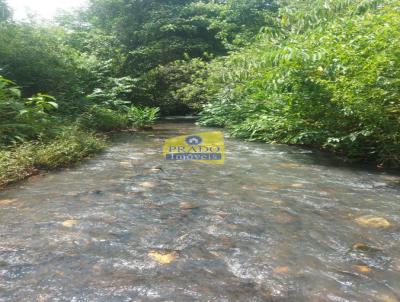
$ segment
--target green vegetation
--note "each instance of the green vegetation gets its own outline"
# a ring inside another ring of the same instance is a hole
[[[157,119],[159,112],[159,108],[140,107],[132,106],[128,109],[127,116],[127,118],[129,126],[141,129],[145,128],[150,124],[154,123]]]
[[[5,1],[0,1],[0,186],[23,178],[39,169],[51,169],[72,164],[104,148],[104,138],[101,133],[133,128],[147,129],[161,115],[200,113],[202,124],[227,128],[234,136],[273,143],[300,144],[329,150],[359,161],[368,161],[395,167],[400,165],[400,73],[399,69],[400,59],[400,0],[239,0],[217,1],[183,0],[91,0],[87,9],[59,15],[56,22],[47,25],[35,22],[15,22]]]
[[[202,113],[201,124],[228,127],[234,136],[255,140],[289,144],[298,144],[328,149],[358,161],[375,161],[380,164],[390,166],[400,166],[400,53],[398,47],[400,43],[400,1],[343,1],[288,1],[288,6],[282,8],[279,22],[273,30],[265,31],[255,43],[209,64],[207,77],[199,79],[187,89],[201,90],[205,92],[204,98],[209,101]]]
[[[16,146],[5,148],[0,151],[0,187],[23,179],[29,176],[36,174],[41,170],[46,170],[70,166],[91,155],[104,149],[106,145],[105,137],[101,136],[74,128],[65,128],[60,134],[49,142],[43,142],[39,141],[22,143]]]

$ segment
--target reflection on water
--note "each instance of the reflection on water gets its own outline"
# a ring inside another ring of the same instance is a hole
[[[0,193],[0,301],[380,301],[387,302],[400,301],[400,200],[399,177],[339,165],[332,159],[298,148],[230,140],[226,141],[227,158],[224,166],[169,162],[163,161],[161,149],[164,138],[203,130],[188,123],[171,122],[160,123],[153,132],[117,135],[113,146],[104,154],[76,168],[36,177]]]

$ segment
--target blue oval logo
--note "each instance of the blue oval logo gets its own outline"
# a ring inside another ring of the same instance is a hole
[[[192,145],[198,145],[202,143],[202,138],[198,136],[188,136],[185,140],[187,144]]]

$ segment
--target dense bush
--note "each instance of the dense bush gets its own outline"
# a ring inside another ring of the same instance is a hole
[[[360,11],[360,6],[353,2],[350,7],[349,13],[328,22],[321,22],[307,29],[302,23],[297,31],[293,25],[282,37],[266,34],[255,44],[224,59],[216,61],[209,66],[209,78],[200,84],[206,86],[204,90],[213,92],[208,97],[211,102],[203,109],[202,124],[226,126],[237,136],[250,139],[293,144],[302,144],[325,148],[344,154],[354,159],[375,160],[380,163],[400,165],[400,92],[399,88],[400,64],[400,53],[398,47],[400,41],[400,1],[388,1],[381,7],[375,8],[377,1],[370,1],[373,9]]]
[[[126,115],[127,117],[129,126],[136,128],[145,128],[151,126],[158,119],[159,115],[159,108],[143,107],[131,106],[128,110]]]
[[[56,138],[47,143],[35,142],[28,142],[14,147],[4,148],[0,151],[0,187],[4,186],[10,183],[20,180],[37,173],[38,169],[52,169],[60,167],[70,166],[92,154],[103,150],[105,146],[105,141],[102,137],[74,128],[64,128]]]
[[[151,126],[158,119],[159,109],[157,108],[144,107],[132,106],[123,110],[116,110],[99,106],[93,106],[78,119],[78,123],[81,128],[91,130],[105,132],[115,130],[119,130],[127,128],[145,128]]]
[[[0,188],[6,185],[23,179],[36,173],[36,170],[34,166],[34,154],[36,146],[32,144],[25,144],[23,145],[19,145],[18,148],[0,149]]]
[[[76,128],[65,128],[57,137],[48,144],[39,147],[35,150],[34,165],[35,168],[48,169],[55,169],[55,168],[68,166],[76,163],[92,154],[102,150],[105,146],[105,141],[102,137],[94,135],[93,133],[82,131]]]
[[[52,134],[55,129],[54,127],[50,127],[56,120],[50,113],[59,107],[52,96],[40,94],[40,93],[29,98],[22,98],[20,89],[12,82],[0,76],[0,145],[10,143],[31,139],[34,139]]]
[[[108,108],[106,108],[99,106],[93,106],[86,112],[82,114],[78,120],[78,124],[83,128],[98,131],[107,132],[112,130],[125,129],[128,125],[128,119],[125,113]]]

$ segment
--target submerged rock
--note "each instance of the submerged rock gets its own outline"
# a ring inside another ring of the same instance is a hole
[[[357,242],[359,243],[355,243],[352,247],[352,249],[357,250],[359,250],[365,252],[373,252],[382,251],[382,249],[374,247],[369,246],[363,243]]]
[[[147,208],[152,209],[156,209],[161,208],[161,205],[159,205],[153,202],[147,202],[146,204]]]
[[[184,210],[196,209],[200,207],[199,206],[188,202],[181,202],[180,204],[180,208]]]
[[[357,271],[361,273],[368,273],[372,271],[371,268],[365,265],[354,265],[353,268]]]
[[[178,253],[175,251],[150,251],[148,254],[148,256],[158,263],[166,265],[167,264],[169,264],[175,261],[178,256]]]
[[[399,300],[393,296],[392,295],[382,294],[381,295],[377,295],[376,297],[378,301],[383,302],[399,302]]]
[[[272,191],[278,191],[286,188],[286,186],[282,184],[274,183],[267,183],[262,186],[262,187],[267,190]]]
[[[78,224],[78,221],[73,219],[69,219],[71,220],[67,220],[63,222],[62,221],[62,226],[70,228]]]
[[[290,272],[290,268],[287,266],[280,266],[276,267],[273,271],[275,273],[281,274],[288,273]]]
[[[291,187],[296,188],[303,188],[304,186],[304,184],[299,183],[295,183],[291,185]]]
[[[278,167],[281,168],[298,168],[303,167],[299,164],[293,163],[282,163],[278,164]]]
[[[0,206],[6,206],[11,204],[17,201],[17,199],[2,199],[4,200],[0,200]]]
[[[103,194],[103,191],[99,190],[95,190],[88,192],[91,194],[98,195]]]
[[[153,188],[155,187],[155,183],[151,182],[146,182],[148,181],[139,183],[139,187],[140,186],[144,188]]]
[[[371,215],[366,215],[360,217],[355,220],[359,225],[367,226],[377,228],[385,228],[390,226],[390,225],[389,221],[384,218]]]
[[[272,214],[274,215],[270,218],[276,223],[281,224],[289,224],[294,222],[297,221],[297,218],[291,214],[285,211],[278,211]]]

